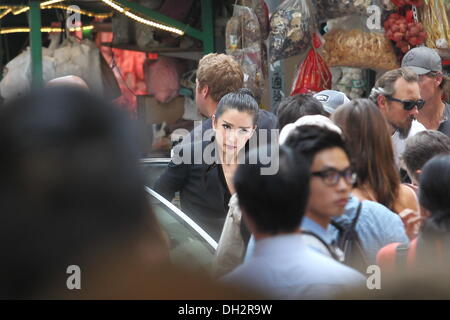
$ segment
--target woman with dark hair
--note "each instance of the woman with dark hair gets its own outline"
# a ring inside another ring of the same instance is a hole
[[[374,103],[367,99],[356,99],[338,108],[332,116],[332,120],[341,128],[351,155],[353,167],[358,177],[352,193],[361,200],[370,200],[378,202],[395,212],[400,214],[404,209],[411,209],[415,211],[419,209],[416,197],[412,189],[402,184],[395,163],[391,138],[386,121],[380,111]]]
[[[212,118],[213,131],[205,134],[206,140],[180,146],[174,150],[174,156],[167,169],[155,184],[155,190],[166,198],[172,200],[176,192],[180,192],[181,209],[187,213],[217,241],[220,236],[227,212],[231,195],[235,193],[232,181],[239,159],[244,159],[245,150],[248,149],[248,142],[255,131],[259,109],[258,105],[250,91],[246,89],[240,89],[239,91],[227,94],[219,101],[216,111]]]
[[[384,270],[391,271],[402,271],[406,267],[410,268],[415,267],[431,268],[442,267],[448,269],[448,264],[450,257],[450,155],[438,155],[426,163],[420,176],[419,201],[422,208],[422,214],[425,218],[418,236],[408,244],[393,243],[381,249],[377,256],[377,262]],[[402,258],[398,258],[399,252],[402,252]]]
[[[450,155],[439,155],[430,160],[424,167],[420,178],[419,201],[423,209],[423,216],[426,218],[421,229],[418,247],[419,253],[425,262],[427,255],[435,261],[442,261],[444,258],[448,260],[450,257],[449,247],[450,233]]]

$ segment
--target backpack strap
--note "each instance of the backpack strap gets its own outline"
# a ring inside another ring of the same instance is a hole
[[[301,230],[301,232],[302,234],[311,236],[315,238],[323,244],[330,254],[332,258],[338,261],[340,261],[339,257],[338,256],[335,251],[331,248],[331,246],[324,241],[321,237],[314,233],[310,231],[306,230]]]
[[[354,219],[352,221],[350,228],[351,230],[355,230],[356,225],[359,219],[362,207],[362,201],[360,201],[358,205],[356,215]]]
[[[356,225],[359,219],[362,206],[362,202],[360,200],[357,209],[356,214],[351,223],[348,231],[352,233],[353,234],[357,234],[356,231]],[[344,243],[343,244],[343,249],[344,253],[347,252],[348,240]],[[354,237],[356,238],[359,240],[359,237]],[[355,242],[359,242],[360,241],[355,241]],[[361,247],[360,249],[362,249]]]

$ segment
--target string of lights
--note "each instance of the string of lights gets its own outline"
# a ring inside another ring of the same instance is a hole
[[[111,0],[101,0],[106,4],[115,10],[140,23],[165,31],[174,33],[182,36],[185,32],[178,28],[166,25],[150,20],[144,18],[130,11],[130,9],[123,7]],[[108,18],[112,16],[112,13],[96,13],[85,10],[73,8],[67,5],[55,4],[66,0],[48,0],[40,4],[41,9],[60,9],[65,10],[69,9],[73,11],[90,17],[103,18]],[[0,6],[0,9],[6,9],[6,11],[0,13],[0,19],[7,15],[10,12],[15,15],[20,14],[29,10],[30,6]],[[18,32],[10,30],[24,30],[29,28],[12,28],[6,29],[5,27],[0,34],[11,33]],[[26,31],[17,31],[21,33]]]
[[[113,16],[113,13],[96,13],[89,11],[81,9],[77,9],[73,7],[66,5],[58,4],[60,5],[49,5],[41,9],[57,9],[66,10],[70,8],[71,11],[87,16],[92,17],[104,19],[108,18]]]
[[[6,15],[12,11],[12,9],[8,8],[10,9],[7,9],[1,13],[0,14],[0,19],[1,19],[6,16]]]
[[[181,36],[184,35],[184,31],[180,29],[173,27],[168,26],[154,21],[143,18],[133,13],[127,8],[125,8],[110,0],[102,0],[103,2],[120,13],[124,14],[130,18],[140,23],[156,28],[160,29],[164,31],[171,32],[177,34]]]
[[[30,32],[30,28],[26,27],[18,27],[16,28],[3,28],[0,30],[0,34],[23,33],[28,33]],[[65,30],[64,28],[52,27],[41,27],[41,32],[45,33],[64,32]],[[69,29],[70,32],[81,31],[91,30],[95,27],[91,25],[87,26],[70,28]]]

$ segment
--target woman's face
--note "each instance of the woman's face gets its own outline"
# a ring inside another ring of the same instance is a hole
[[[231,154],[236,154],[241,150],[252,135],[256,127],[253,122],[253,116],[246,112],[241,112],[235,109],[227,109],[220,117],[216,118],[213,116],[212,120],[217,144],[224,153]]]

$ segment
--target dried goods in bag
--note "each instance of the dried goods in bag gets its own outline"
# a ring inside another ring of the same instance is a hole
[[[264,0],[242,0],[242,5],[251,8],[254,12],[259,22],[261,35],[261,39],[264,40],[268,38],[270,28],[269,23],[269,11],[267,6]]]
[[[260,29],[258,20],[255,14],[251,8],[243,6],[235,5],[234,7],[233,16],[229,20],[226,27],[226,50],[233,50],[245,48],[250,47],[261,42],[261,36]]]
[[[233,15],[227,23],[226,32],[226,53],[232,56],[242,66],[244,73],[244,86],[252,91],[258,102],[264,89],[264,77],[262,57],[262,45],[258,19],[251,8],[237,5],[235,5]]]
[[[352,15],[357,15],[368,16],[372,13],[367,11],[371,5],[375,5],[384,10],[385,6],[382,0],[317,0],[312,3],[314,3],[319,21],[325,21],[331,19]]]
[[[390,41],[382,33],[374,32],[366,32],[357,29],[349,30],[334,29],[328,32],[324,35],[325,42],[323,56],[326,62],[329,67],[340,66],[374,69],[375,70],[391,70],[399,67],[394,49]]]
[[[260,46],[254,46],[229,52],[226,53],[230,55],[241,65],[244,73],[244,87],[250,89],[253,93],[257,101],[260,101],[264,90],[264,75],[261,66],[262,66],[261,59],[261,53]]]
[[[271,31],[269,36],[270,50],[270,61],[273,62],[293,56],[298,55],[307,50],[311,44],[311,31],[315,29],[313,23],[314,17],[310,0],[286,0],[279,6],[272,16],[270,20]]]

